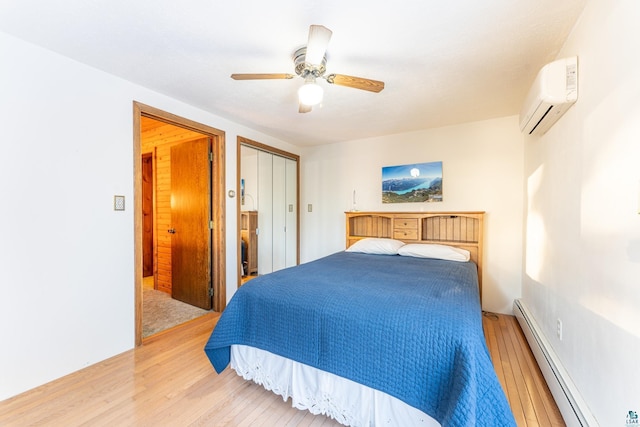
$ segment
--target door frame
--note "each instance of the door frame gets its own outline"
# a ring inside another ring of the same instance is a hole
[[[134,252],[135,328],[135,346],[142,346],[142,296],[143,292],[142,259],[142,214],[141,117],[144,116],[176,126],[192,130],[211,138],[213,143],[212,152],[213,152],[211,182],[212,236],[211,266],[212,270],[212,284],[214,292],[213,303],[213,311],[221,312],[226,307],[226,263],[225,214],[226,210],[225,187],[225,132],[221,130],[181,117],[147,105],[133,101],[133,144],[134,166]]]
[[[237,226],[237,278],[237,287],[239,288],[242,284],[242,279],[241,232],[241,159],[241,147],[245,146],[296,161],[296,264],[300,264],[300,156],[256,141],[241,136],[237,136],[236,159],[236,170],[237,174],[236,181],[236,193],[239,197],[236,197]]]

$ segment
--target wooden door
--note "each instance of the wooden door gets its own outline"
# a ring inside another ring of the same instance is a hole
[[[153,215],[154,206],[153,201],[153,158],[152,154],[144,154],[142,157],[141,175],[142,179],[142,228],[143,233],[142,240],[143,266],[143,277],[154,275],[154,239],[153,232],[154,228]]]
[[[172,297],[179,300],[207,310],[212,309],[211,256],[211,232],[210,228],[211,212],[211,163],[210,159],[211,143],[209,137],[179,144],[171,147],[171,227],[168,231],[171,235]]]

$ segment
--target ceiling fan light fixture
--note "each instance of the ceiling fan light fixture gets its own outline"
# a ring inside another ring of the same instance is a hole
[[[295,74],[306,81],[298,91],[298,113],[307,113],[311,111],[313,107],[321,103],[323,98],[323,89],[315,82],[319,78],[323,78],[330,84],[358,89],[377,93],[384,89],[385,82],[340,74],[332,74],[325,76],[327,62],[326,50],[332,35],[332,31],[321,25],[311,25],[309,29],[308,45],[300,47],[294,51],[292,58],[294,63]],[[236,80],[290,79],[296,77],[292,74],[282,73],[244,73],[240,74],[232,74],[231,78]]]
[[[323,97],[323,91],[322,87],[318,85],[314,79],[307,79],[304,85],[299,88],[298,92],[299,102],[302,104],[309,106],[314,106],[318,104],[322,101]]]

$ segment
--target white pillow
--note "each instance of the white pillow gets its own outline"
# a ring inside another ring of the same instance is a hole
[[[350,252],[355,252],[371,254],[394,255],[398,254],[398,249],[404,245],[404,242],[388,238],[363,238],[352,245],[345,251]]]
[[[407,244],[398,249],[398,254],[404,256],[409,256],[423,258],[431,258],[455,261],[466,262],[470,260],[470,252],[467,250],[439,244]]]

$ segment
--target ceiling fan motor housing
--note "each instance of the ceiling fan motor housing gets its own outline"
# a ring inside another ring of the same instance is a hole
[[[324,56],[320,64],[310,64],[305,61],[306,57],[306,47],[302,47],[294,52],[293,57],[294,62],[295,66],[295,70],[296,74],[306,79],[308,77],[321,77],[325,73],[326,69],[326,56]]]

